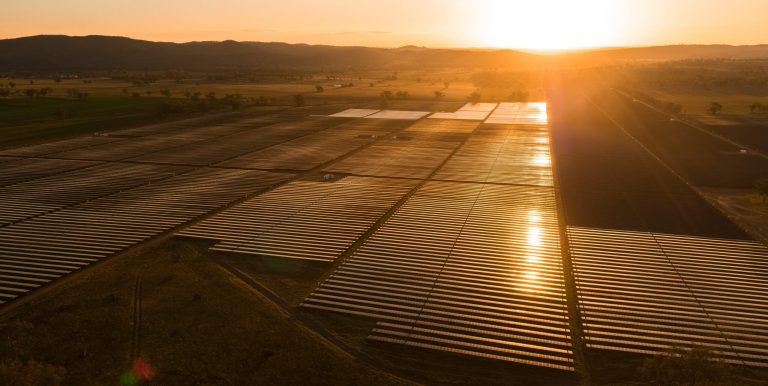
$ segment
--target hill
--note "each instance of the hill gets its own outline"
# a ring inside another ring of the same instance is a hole
[[[730,58],[743,59],[768,58],[768,45],[744,46],[712,45],[686,45],[606,49],[566,54],[558,56],[540,55],[512,50],[436,49],[412,46],[390,49],[353,46],[338,46],[236,41],[173,43],[144,41],[124,37],[40,35],[20,38],[0,40],[0,72],[80,71],[113,70],[175,70],[208,71],[282,67],[303,68],[340,68],[379,67],[383,68],[478,67],[489,68],[527,66],[555,62],[563,63],[608,62],[632,60],[674,60],[698,58]]]
[[[347,47],[320,45],[229,41],[217,42],[165,43],[139,40],[122,37],[94,36],[75,37],[43,35],[13,39],[0,40],[0,71],[37,71],[54,70],[59,71],[74,70],[78,71],[127,69],[132,70],[163,70],[174,69],[210,71],[210,70],[284,66],[293,67],[322,67],[421,66],[478,66],[513,63],[530,59],[536,56],[511,50],[502,50],[478,52],[469,50],[429,49],[409,46],[396,49],[389,49],[351,46]]]

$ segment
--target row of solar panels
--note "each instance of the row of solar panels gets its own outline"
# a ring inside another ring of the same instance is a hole
[[[578,296],[588,347],[643,353],[658,353],[674,346],[687,348],[700,347],[710,349],[728,362],[768,367],[768,249],[758,242],[639,232],[570,227],[568,234],[578,288]]]
[[[233,252],[291,258],[332,261],[360,237],[392,206],[416,185],[416,181],[357,177],[349,177],[336,182],[296,181],[226,210],[209,219],[184,230],[178,235],[220,240],[212,249],[218,251]]]
[[[287,179],[289,175],[256,171],[212,169],[200,169],[121,192],[35,216],[0,228],[0,302],[6,302],[42,285],[180,225],[247,195],[269,187]]]
[[[381,322],[371,335],[371,339],[570,370],[573,362],[567,316],[554,193],[552,189],[496,185],[428,182],[324,282],[302,305],[307,307],[374,317]]]
[[[546,103],[535,102],[531,103],[468,103],[455,112],[439,112],[431,114],[427,111],[356,109],[348,109],[328,116],[339,118],[391,119],[402,120],[418,120],[425,117],[433,119],[480,121],[489,124],[522,125],[546,125],[548,121]]]

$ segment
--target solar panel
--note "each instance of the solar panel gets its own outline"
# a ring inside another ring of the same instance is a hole
[[[524,125],[546,125],[548,121],[547,110],[547,105],[543,102],[537,102],[533,103],[500,103],[498,106],[485,121],[486,124],[501,124]]]
[[[343,111],[330,115],[330,117],[354,118],[361,118],[369,116],[376,113],[381,110],[367,109],[348,109]]]
[[[496,108],[497,104],[495,103],[468,103],[454,113],[444,112],[435,113],[429,116],[429,118],[436,119],[474,120],[478,120],[481,121],[487,118],[490,113]]]
[[[417,120],[422,118],[430,114],[430,112],[424,111],[416,111],[394,110],[383,110],[376,113],[364,117],[367,119],[384,119],[407,120]]]
[[[572,370],[572,357],[563,283],[556,209],[553,189],[514,186],[428,182],[379,230],[302,304],[307,307],[374,317],[381,321],[369,338],[372,339],[568,370]]]
[[[0,274],[9,277],[0,289],[0,301],[8,301],[69,273],[117,253],[233,201],[288,178],[288,175],[256,171],[215,169],[201,169],[64,208],[53,208],[50,213],[41,214],[0,228]]]
[[[268,256],[326,261],[332,261],[354,242],[393,205],[416,185],[416,181],[357,177],[348,177],[334,182],[296,181],[240,204],[179,233],[184,236],[214,239],[219,241],[211,250]]]
[[[756,242],[679,235],[573,227],[569,227],[568,234],[578,287],[578,296],[588,347],[642,353],[658,353],[673,347],[707,347],[727,362],[767,367],[768,363],[768,281],[768,249]]]

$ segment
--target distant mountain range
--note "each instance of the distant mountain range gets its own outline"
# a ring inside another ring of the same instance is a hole
[[[0,71],[5,72],[129,70],[177,70],[206,71],[285,67],[304,68],[405,67],[497,67],[516,66],[564,60],[599,60],[604,61],[639,60],[673,60],[695,58],[768,58],[768,45],[742,46],[714,45],[689,45],[604,49],[556,56],[535,54],[512,50],[438,49],[410,46],[392,49],[350,46],[346,47],[337,46],[233,41],[176,43],[155,42],[132,39],[124,37],[96,36],[77,37],[54,35],[41,35],[12,39],[0,40]]]

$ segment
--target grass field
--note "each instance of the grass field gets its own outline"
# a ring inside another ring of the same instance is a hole
[[[65,385],[117,384],[131,364],[130,352],[132,340],[133,298],[137,275],[144,269],[142,283],[141,356],[156,370],[153,383],[165,385],[188,384],[225,385],[262,384],[404,384],[400,380],[367,367],[331,347],[291,321],[288,317],[206,257],[203,244],[174,240],[99,266],[77,280],[52,290],[44,296],[0,317],[0,356],[4,359],[33,360],[66,368]]]
[[[644,92],[660,100],[681,104],[686,114],[699,115],[712,115],[708,110],[712,102],[720,103],[723,107],[721,114],[729,115],[764,116],[766,114],[750,114],[749,106],[756,103],[768,104],[768,96],[760,96],[744,94],[736,94],[720,92],[713,92],[692,94],[684,93],[678,93],[653,89],[645,89]]]

